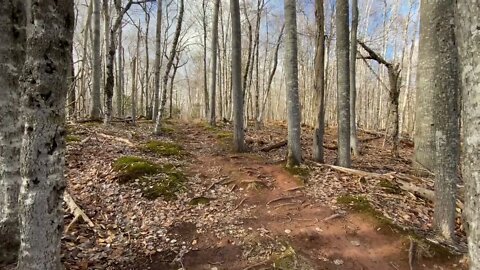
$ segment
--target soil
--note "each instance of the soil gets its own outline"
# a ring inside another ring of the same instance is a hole
[[[92,137],[87,143],[71,143],[67,154],[69,191],[97,227],[93,230],[80,220],[65,234],[62,245],[65,264],[68,269],[112,269],[195,270],[236,269],[241,270],[264,269],[409,269],[409,247],[419,240],[392,223],[385,222],[369,212],[356,211],[336,203],[336,198],[344,193],[351,193],[352,188],[341,183],[356,183],[354,177],[334,173],[330,170],[305,168],[308,175],[296,175],[284,168],[285,148],[265,153],[255,151],[265,145],[277,142],[286,134],[282,124],[247,133],[250,152],[238,154],[229,150],[229,125],[211,128],[200,122],[178,121],[169,122],[169,133],[160,139],[151,135],[152,123],[144,122],[137,127],[116,123],[114,127],[106,128],[99,126],[75,125],[73,133],[81,139]],[[158,162],[173,162],[183,169],[189,180],[188,189],[175,200],[168,201],[161,198],[146,200],[135,186],[118,184],[110,165],[119,155],[136,154]],[[407,159],[391,159],[386,150],[379,151],[378,144],[382,141],[381,137],[364,143],[363,158],[354,158],[354,167],[381,173],[389,169],[409,173],[410,169]],[[415,253],[414,269],[466,269],[464,256],[437,252],[423,242],[419,242]],[[186,154],[179,157],[159,157],[126,145],[120,140],[107,139],[93,135],[102,132],[127,140],[137,145],[152,139],[169,140],[181,145]],[[401,155],[406,158],[411,152],[411,145],[402,144]],[[328,130],[326,144],[334,146],[334,131]],[[194,198],[205,198],[207,202],[197,205],[187,205]],[[334,163],[334,150],[327,150],[327,162]],[[416,226],[414,213],[408,218],[419,231],[432,229]],[[430,209],[431,205],[420,200],[414,200],[420,206]],[[308,156],[309,142],[306,138],[303,144]],[[378,206],[372,196],[372,204],[376,210]],[[408,195],[396,195],[404,201]],[[66,225],[73,219],[66,215]],[[422,215],[415,205],[410,207]],[[428,219],[430,210],[424,210]]]

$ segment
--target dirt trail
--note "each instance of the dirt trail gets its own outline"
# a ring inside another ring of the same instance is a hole
[[[208,185],[213,184],[213,179],[227,179],[222,183],[227,183],[231,191],[241,195],[236,204],[238,208],[252,208],[252,216],[243,218],[240,223],[249,233],[249,237],[239,245],[238,239],[230,238],[219,239],[209,234],[198,235],[194,237],[198,243],[195,249],[186,254],[183,259],[183,265],[187,270],[220,269],[358,269],[409,269],[408,257],[409,243],[407,238],[399,235],[387,226],[380,224],[371,217],[361,214],[346,212],[337,214],[321,202],[316,202],[305,195],[302,180],[286,171],[281,164],[272,164],[254,153],[234,154],[225,150],[225,146],[215,133],[197,124],[178,123],[176,127],[177,133],[174,138],[193,155],[188,170],[191,175],[199,175]],[[452,261],[439,262],[420,258],[415,269],[459,269],[452,265]],[[285,254],[273,253],[266,257],[263,248],[272,250],[280,242]],[[178,229],[178,234],[195,234],[194,230],[187,225]],[[151,269],[165,269],[165,265],[158,263],[154,258]],[[286,258],[285,253],[294,255],[290,262]],[[325,221],[329,217],[336,217]]]

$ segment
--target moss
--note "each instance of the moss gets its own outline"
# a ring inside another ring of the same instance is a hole
[[[296,258],[296,253],[294,249],[289,244],[288,247],[286,247],[285,251],[275,256],[273,264],[273,269],[283,270],[287,270],[294,269],[296,264],[297,259]]]
[[[159,177],[146,177],[141,179],[140,184],[142,186],[142,190],[143,196],[147,198],[152,200],[162,196],[166,200],[171,200],[176,198],[176,194],[184,190],[187,177],[180,170],[176,169],[174,165],[170,164],[166,164],[161,166],[159,170]]]
[[[80,142],[81,140],[78,136],[72,135],[66,135],[65,138],[65,140],[67,143],[72,142]]]
[[[301,166],[285,166],[285,170],[294,177],[299,180],[299,184],[304,185],[310,175],[310,171],[307,167]]]
[[[362,196],[345,195],[337,197],[337,204],[347,206],[351,209],[359,212],[366,213],[374,213],[376,212],[371,205],[368,199]]]
[[[177,144],[169,142],[155,141],[149,141],[141,147],[144,151],[151,152],[158,154],[162,156],[179,156],[183,154],[183,150],[181,146]]]
[[[159,166],[152,162],[142,158],[133,156],[125,156],[117,159],[113,164],[113,169],[119,173],[118,178],[121,183],[126,183],[144,176],[156,174],[160,171],[160,166]]]
[[[166,126],[162,126],[161,128],[161,132],[164,134],[168,134],[166,135],[173,134],[175,131],[176,130],[172,127]]]
[[[377,185],[378,186],[384,189],[387,193],[394,194],[401,194],[402,190],[396,185],[392,183],[392,182],[385,179],[381,179]]]

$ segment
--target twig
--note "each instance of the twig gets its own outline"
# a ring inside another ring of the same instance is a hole
[[[304,188],[304,186],[299,186],[297,187],[292,188],[285,190],[288,192],[296,191]]]
[[[83,220],[92,228],[95,226],[93,222],[75,202],[68,192],[64,192],[64,200],[66,204],[75,217],[73,221],[68,225],[67,230],[72,226],[74,221],[78,220],[78,217],[82,217]]]
[[[298,198],[298,196],[289,196],[285,197],[281,197],[273,199],[266,203],[267,206],[271,204],[272,203],[277,202],[282,200],[286,200]]]
[[[243,198],[240,202],[234,209],[235,210],[236,210],[245,202],[246,198]]]
[[[389,263],[394,269],[399,270],[401,270],[397,267],[399,266],[396,266],[393,262],[389,262]]]
[[[334,214],[330,216],[323,219],[322,221],[324,221],[324,222],[332,220],[336,218],[343,217],[343,214],[335,213],[337,214]]]

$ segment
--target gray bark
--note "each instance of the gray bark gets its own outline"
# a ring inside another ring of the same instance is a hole
[[[462,156],[463,164],[462,168],[465,185],[465,211],[469,226],[468,233],[467,231],[470,263],[470,269],[475,270],[480,269],[480,202],[478,198],[480,197],[480,135],[478,128],[480,125],[480,93],[479,89],[480,81],[480,37],[479,33],[480,19],[480,3],[469,1],[456,1],[456,33],[460,65],[460,74],[462,93],[462,127],[463,143]]]
[[[168,60],[165,72],[163,79],[163,88],[162,99],[160,107],[159,113],[156,119],[156,123],[155,127],[154,134],[159,135],[161,134],[161,121],[165,114],[166,101],[167,97],[167,86],[170,72],[174,62],[177,51],[178,44],[180,37],[182,26],[184,11],[184,0],[180,0],[179,14],[178,16],[175,34]]]
[[[73,0],[58,1],[54,0],[45,0],[38,4],[31,4],[29,12],[30,17],[27,22],[26,60],[21,80],[22,89],[24,94],[23,101],[23,111],[25,126],[21,156],[21,169],[22,179],[19,214],[21,222],[20,230],[21,242],[18,263],[18,269],[26,270],[35,269],[41,270],[46,269],[53,270],[62,268],[60,252],[60,243],[63,227],[62,197],[66,184],[64,177],[65,121],[65,100],[68,87],[68,72],[72,54],[72,45],[74,22]]]
[[[92,104],[90,112],[90,118],[93,120],[100,120],[101,104],[100,90],[101,84],[102,69],[101,65],[100,40],[100,29],[101,5],[100,0],[93,0],[93,22],[94,20],[93,29],[93,40],[92,44],[93,58],[93,83],[91,96],[92,100]]]
[[[137,103],[137,82],[136,78],[137,72],[137,59],[135,56],[132,60],[132,79],[131,86],[132,84],[131,93],[131,100],[132,104],[131,108],[132,120],[132,124],[134,125],[136,124],[137,112],[137,107],[136,109]]]
[[[233,136],[234,134],[233,148],[235,152],[244,152],[246,149],[244,141],[244,125],[243,121],[244,109],[244,95],[242,86],[241,53],[241,34],[240,13],[239,0],[230,0],[231,15],[232,23],[232,60],[232,91],[233,113],[233,121],[234,129]]]
[[[209,105],[208,83],[207,70],[207,19],[206,17],[207,1],[205,0],[202,1],[203,21],[203,54],[203,80],[204,86],[203,84],[204,90],[204,115],[205,119],[208,119]]]
[[[162,0],[157,0],[157,15],[156,30],[155,47],[154,80],[154,94],[153,117],[154,122],[158,114],[159,106],[160,84],[161,56],[162,58],[161,49],[161,36],[162,30],[161,32],[162,22]]]
[[[18,197],[21,182],[20,169],[20,154],[22,127],[20,104],[20,98],[21,92],[19,88],[19,78],[25,57],[25,23],[26,19],[25,8],[24,0],[22,0],[4,2],[0,7],[0,24],[4,28],[0,33],[0,85],[0,113],[1,117],[0,124],[0,240],[0,264],[13,262],[18,252],[19,242]]]
[[[358,156],[358,143],[356,131],[357,130],[356,117],[356,67],[357,45],[358,17],[358,0],[352,0],[352,21],[350,45],[350,65],[349,69],[350,75],[350,142],[353,155]]]
[[[87,54],[88,50],[87,45],[88,47],[88,43],[91,27],[91,21],[93,10],[93,0],[90,0],[88,6],[87,17],[85,21],[85,25],[83,29],[84,33],[83,42],[83,50],[81,68],[80,72],[81,72],[79,96],[83,97],[82,98],[82,109],[86,108],[85,107],[85,98],[87,90],[87,70],[86,72],[87,61],[89,61],[89,58]]]
[[[337,67],[337,112],[338,134],[338,165],[345,167],[350,167],[351,163],[350,148],[350,99],[349,90],[350,92],[349,61],[349,8],[348,1],[337,1],[336,20],[337,40],[336,45]]]
[[[219,14],[220,0],[215,0],[214,8],[213,21],[211,52],[211,85],[210,98],[211,96],[210,105],[210,125],[215,126],[216,124],[216,89],[217,79],[216,81],[217,75],[217,58],[218,36],[218,26]]]
[[[301,116],[298,85],[298,62],[297,55],[298,51],[297,44],[297,33],[296,10],[296,0],[284,0],[285,24],[286,37],[285,44],[285,70],[287,94],[287,106],[288,128],[288,149],[287,166],[297,166],[302,162],[301,149],[301,130],[300,126],[301,122]]]
[[[436,93],[433,101],[434,107],[434,118],[436,147],[435,166],[434,170],[435,176],[435,199],[434,224],[439,234],[448,241],[453,241],[455,236],[456,202],[456,188],[458,180],[458,172],[460,140],[459,117],[460,109],[458,99],[459,95],[458,74],[458,56],[455,43],[454,22],[454,0],[435,1],[435,9],[429,12],[437,11],[442,13],[445,19],[441,22],[441,28],[437,29],[436,41],[440,50],[449,52],[435,65],[434,73],[439,76],[436,80],[437,84],[433,85],[432,87]]]
[[[123,109],[124,87],[124,80],[123,76],[124,76],[123,53],[123,32],[122,27],[119,27],[118,31],[117,52],[118,50],[117,57],[117,71],[118,69],[117,79],[116,92],[117,90],[116,97],[117,115],[121,117],[124,115]],[[115,0],[115,6],[117,14],[121,14],[121,0]]]
[[[324,150],[323,146],[325,123],[325,81],[324,77],[325,73],[325,33],[324,26],[325,22],[324,11],[324,0],[315,0],[315,4],[316,10],[315,14],[316,18],[316,41],[315,64],[315,80],[314,85],[317,102],[317,118],[315,122],[315,126],[313,144],[313,160],[324,163]]]

